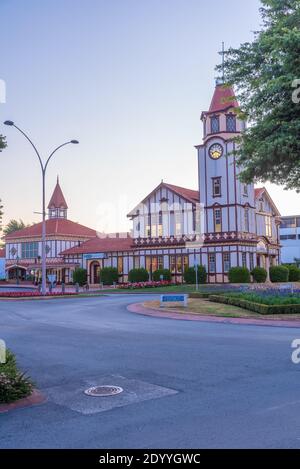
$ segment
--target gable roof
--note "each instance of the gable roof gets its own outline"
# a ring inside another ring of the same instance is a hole
[[[265,195],[273,209],[276,215],[277,216],[281,216],[281,215],[272,198],[265,187],[260,187],[262,188],[255,188],[255,200],[259,199],[264,195]]]
[[[166,183],[162,181],[159,185],[140,202],[127,216],[128,217],[132,217],[141,204],[143,204],[157,191],[162,188],[164,188],[168,189],[173,192],[180,197],[181,197],[191,203],[194,204],[199,202],[199,191],[185,188],[178,186]]]
[[[59,218],[55,218],[46,220],[46,236],[71,236],[76,237],[91,238],[96,236],[96,231],[67,219]],[[11,233],[6,236],[5,239],[7,241],[11,239],[29,238],[36,237],[41,238],[42,234],[42,222],[41,222],[25,228]]]
[[[53,193],[52,196],[48,205],[48,209],[68,209],[68,207],[61,188],[59,183],[59,179],[57,176],[57,182]]]
[[[83,243],[79,246],[76,246],[60,253],[61,256],[68,255],[84,254],[93,253],[97,253],[117,251],[126,251],[134,249],[133,244],[133,240],[128,234],[127,237],[105,237],[105,238],[97,236]]]

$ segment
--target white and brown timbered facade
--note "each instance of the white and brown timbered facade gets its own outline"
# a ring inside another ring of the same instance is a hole
[[[118,267],[120,282],[127,282],[128,272],[133,268],[144,267],[151,273],[160,268],[170,269],[174,280],[181,282],[185,268],[196,264],[205,265],[208,273],[208,281],[212,283],[227,283],[229,268],[236,266],[243,266],[251,270],[258,265],[266,268],[279,262],[280,253],[279,234],[280,214],[265,188],[255,189],[253,184],[243,184],[238,177],[240,170],[234,157],[235,143],[234,138],[246,128],[244,122],[238,119],[237,112],[238,103],[234,97],[232,88],[217,84],[209,111],[203,112],[201,118],[204,130],[203,144],[196,147],[198,154],[198,190],[187,189],[162,182],[137,206],[127,215],[133,222],[132,234],[113,238],[96,238],[62,253],[65,261],[78,262],[88,270],[88,277],[91,284],[99,282],[101,268],[105,266]]]
[[[234,152],[236,143],[234,138],[244,130],[246,124],[237,117],[238,104],[231,88],[217,84],[209,110],[201,115],[204,132],[203,144],[196,147],[198,155],[198,190],[187,189],[162,182],[138,205],[127,215],[132,221],[132,234],[98,237],[95,231],[67,220],[67,205],[58,182],[49,205],[49,218],[47,222],[47,272],[57,274],[57,280],[67,281],[72,280],[72,272],[78,265],[87,269],[89,285],[99,284],[101,268],[110,266],[118,268],[120,282],[127,282],[130,269],[144,267],[151,273],[161,268],[170,269],[174,281],[182,281],[185,268],[203,264],[207,268],[209,283],[227,283],[230,267],[243,266],[251,270],[258,265],[267,268],[280,262],[279,226],[280,215],[266,188],[255,189],[253,184],[243,184],[238,178],[240,169],[236,163]],[[9,276],[13,276],[17,269],[22,268],[25,273],[41,274],[41,223],[6,236],[6,268]]]

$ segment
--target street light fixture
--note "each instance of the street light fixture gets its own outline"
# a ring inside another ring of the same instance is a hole
[[[46,214],[45,189],[46,171],[49,163],[54,154],[61,148],[69,144],[79,144],[79,140],[72,140],[64,143],[60,145],[52,152],[44,164],[39,153],[36,147],[32,141],[25,132],[15,125],[13,121],[7,120],[3,123],[8,126],[12,126],[16,128],[29,142],[33,148],[38,158],[40,165],[42,173],[42,295],[46,295],[47,290],[46,276]]]

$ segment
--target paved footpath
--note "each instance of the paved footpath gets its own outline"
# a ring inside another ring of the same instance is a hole
[[[244,448],[300,448],[300,399],[299,395],[300,377],[300,365],[294,365],[291,360],[291,341],[300,337],[300,330],[293,328],[195,321],[178,321],[136,314],[126,310],[129,304],[143,301],[140,295],[112,295],[107,297],[18,302],[0,302],[0,335],[16,353],[20,366],[31,375],[38,387],[47,397],[47,402],[37,406],[20,409],[0,415],[0,448],[132,448]],[[115,384],[123,387],[124,393],[110,398],[96,398],[85,396],[83,390],[95,384]],[[143,302],[154,298],[144,295]]]

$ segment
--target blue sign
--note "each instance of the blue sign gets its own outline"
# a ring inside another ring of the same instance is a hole
[[[176,294],[178,295],[161,295],[161,299],[160,300],[161,306],[165,304],[166,303],[183,303],[185,307],[186,306],[187,306],[188,295],[184,294],[180,295]]]
[[[84,254],[83,257],[84,260],[91,260],[95,259],[95,260],[99,259],[103,259],[107,258],[107,255],[104,253],[90,253],[88,254]]]

